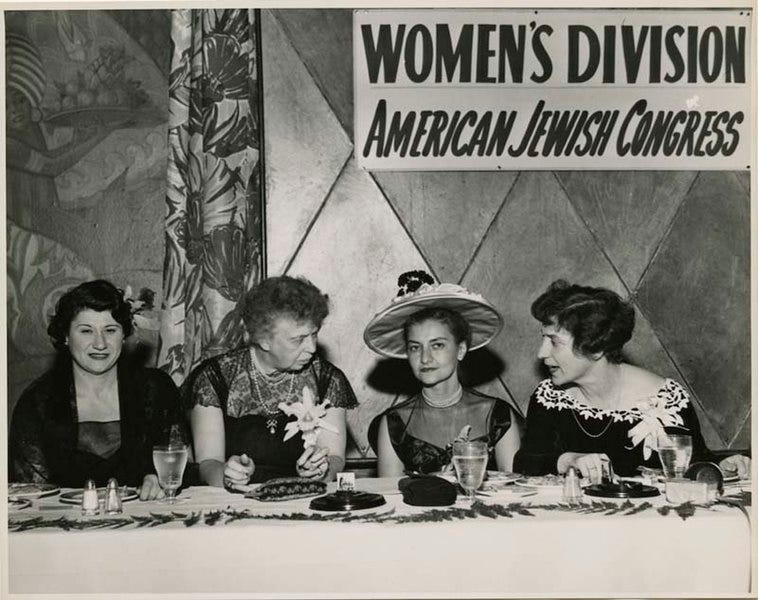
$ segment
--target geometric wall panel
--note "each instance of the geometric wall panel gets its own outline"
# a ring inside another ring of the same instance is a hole
[[[403,223],[417,243],[432,267],[435,278],[442,282],[458,282],[497,211],[501,206],[517,175],[513,172],[375,172],[374,177],[397,212]]]
[[[348,412],[348,423],[354,439],[361,445],[365,444],[367,428],[371,418],[386,407],[396,396],[394,392],[369,385],[368,378],[379,362],[379,357],[365,345],[362,337],[363,329],[373,315],[384,307],[397,292],[396,278],[403,271],[429,268],[400,224],[391,208],[370,176],[357,168],[351,159],[336,183],[320,215],[287,274],[304,275],[330,296],[331,312],[324,324],[319,340],[330,359],[346,373],[362,405]]]
[[[659,337],[669,351],[689,386],[712,417],[722,438],[729,441],[741,427],[750,405],[750,350],[748,333],[750,329],[749,284],[750,218],[748,196],[732,173],[701,172],[677,214],[670,232],[643,279],[638,292],[639,301]]]
[[[571,171],[556,173],[574,206],[585,221],[630,289],[635,289],[640,277],[649,263],[658,244],[667,230],[680,203],[695,178],[695,172],[632,171],[604,172]]]
[[[262,11],[263,55],[263,79],[266,90],[264,103],[266,140],[265,149],[267,252],[269,275],[283,273],[352,150],[351,144],[347,136],[270,11]]]
[[[751,173],[750,171],[738,171],[734,173],[740,182],[747,194],[750,195]]]
[[[621,284],[605,257],[597,249],[596,243],[579,218],[553,174],[549,172],[522,172],[463,280],[463,285],[483,294],[503,312],[505,324],[503,331],[490,346],[505,362],[503,377],[507,386],[520,406],[525,409],[534,386],[543,377],[536,354],[540,343],[540,325],[530,314],[530,304],[555,279],[562,278],[574,283],[602,285],[624,292]]]
[[[276,16],[301,59],[351,139],[353,135],[353,90],[352,79],[353,71],[352,48],[352,10],[326,9],[276,10]]]
[[[745,449],[751,447],[751,411],[749,411],[745,422],[743,426],[732,441],[731,440],[730,446],[736,449]]]

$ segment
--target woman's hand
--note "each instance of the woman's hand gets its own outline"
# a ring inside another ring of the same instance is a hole
[[[163,498],[165,494],[160,486],[157,475],[153,474],[149,474],[144,476],[139,492],[139,497],[142,501],[159,499]]]
[[[255,470],[254,461],[245,454],[240,455],[242,456],[233,455],[227,460],[224,466],[223,479],[224,487],[231,487],[248,484]]]
[[[742,455],[733,455],[724,459],[719,463],[719,467],[724,471],[729,471],[733,472],[736,471],[740,479],[751,479],[751,460],[749,457]]]
[[[328,448],[322,447],[307,447],[297,461],[296,466],[296,471],[299,477],[311,479],[320,479],[326,476],[328,469]]]
[[[604,471],[604,464],[610,463],[609,457],[603,453],[586,453],[566,452],[561,455],[557,462],[557,469],[560,474],[566,473],[570,467],[574,467],[580,472],[583,477],[587,479],[593,484],[601,483]]]

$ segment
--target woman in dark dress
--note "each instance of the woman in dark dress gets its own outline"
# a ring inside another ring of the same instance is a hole
[[[122,354],[123,343],[133,330],[131,308],[120,290],[107,281],[97,280],[84,283],[64,294],[57,303],[48,331],[58,352],[54,367],[33,383],[24,392],[13,410],[9,439],[10,480],[17,482],[51,483],[67,487],[82,487],[87,479],[93,479],[97,485],[105,485],[111,476],[123,485],[140,486],[141,499],[153,499],[163,496],[152,462],[152,447],[172,424],[183,425],[179,391],[164,371],[134,366]]]
[[[378,476],[399,476],[406,470],[428,473],[449,469],[452,443],[461,432],[467,430],[468,439],[486,441],[491,453],[488,469],[511,471],[513,456],[519,445],[519,431],[510,407],[505,401],[462,387],[458,374],[458,365],[468,351],[482,347],[491,341],[502,327],[502,318],[492,305],[483,298],[453,284],[436,285],[429,275],[423,272],[409,272],[400,277],[401,292],[387,308],[376,315],[366,328],[364,338],[369,346],[383,356],[407,359],[413,373],[422,386],[420,392],[392,407],[374,419],[369,429],[369,440],[378,455]]]
[[[252,345],[205,361],[192,374],[187,384],[195,452],[202,480],[210,485],[233,487],[280,477],[296,476],[331,481],[344,466],[346,438],[345,410],[358,404],[345,374],[317,354],[318,332],[328,312],[328,298],[306,279],[283,276],[267,279],[253,288],[246,296],[243,317]],[[315,400],[311,411],[323,417],[316,444],[304,449],[303,434],[288,435],[288,424],[295,426],[281,406],[293,407],[303,400],[304,390]]]
[[[542,324],[542,342],[538,355],[551,375],[538,385],[530,400],[523,443],[514,461],[514,470],[529,475],[564,474],[571,466],[594,483],[601,480],[608,461],[616,474],[628,476],[637,474],[638,467],[662,468],[657,451],[657,439],[660,432],[690,434],[693,442],[692,461],[714,460],[703,439],[696,414],[688,393],[679,383],[622,361],[622,348],[631,337],[635,320],[633,307],[611,290],[573,285],[560,280],[553,283],[531,306],[532,315]],[[737,472],[742,479],[750,476],[750,458],[732,455],[720,462],[721,469]]]

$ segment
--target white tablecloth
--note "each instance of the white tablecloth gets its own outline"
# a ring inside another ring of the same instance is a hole
[[[580,514],[562,511],[533,510],[534,516],[498,517],[427,523],[361,523],[251,520],[187,527],[181,523],[135,529],[72,531],[48,529],[9,533],[10,592],[14,593],[199,592],[205,593],[292,594],[367,595],[428,594],[433,597],[469,594],[481,597],[524,594],[611,595],[748,594],[750,585],[750,527],[747,517],[737,508],[719,507],[712,510],[700,508],[686,520],[672,512],[665,517],[652,508],[633,515]],[[308,511],[309,499],[276,504],[257,502],[213,488],[192,488],[182,493],[190,498],[174,508],[184,513],[205,508],[246,508],[266,514]],[[357,480],[358,489],[384,492],[389,505],[378,511],[396,510],[394,514],[414,514],[424,509],[405,506],[396,491],[396,480]],[[545,491],[524,498],[522,489],[499,493],[481,499],[486,502],[547,504],[560,501],[560,492]],[[39,511],[39,505],[57,505],[56,497],[35,502],[35,506],[10,516],[15,518],[78,516],[78,509]],[[168,510],[154,503],[126,502],[125,514],[141,515]],[[657,506],[666,504],[663,497],[649,500]]]

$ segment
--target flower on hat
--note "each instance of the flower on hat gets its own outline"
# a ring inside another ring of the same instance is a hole
[[[282,402],[277,407],[288,416],[297,416],[296,420],[289,421],[285,426],[285,436],[282,440],[286,441],[296,435],[298,431],[302,432],[304,448],[315,447],[319,433],[322,428],[338,433],[336,427],[324,420],[329,403],[315,404],[312,391],[307,386],[303,388],[302,401],[289,404]]]

